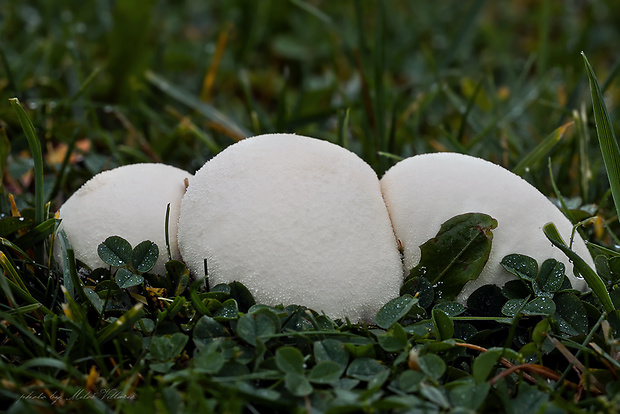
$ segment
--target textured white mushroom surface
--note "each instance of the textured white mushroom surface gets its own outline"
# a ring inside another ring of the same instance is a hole
[[[180,205],[185,189],[184,180],[192,175],[188,172],[165,164],[145,163],[123,166],[97,174],[76,191],[60,208],[61,228],[65,231],[78,259],[93,269],[108,266],[98,257],[97,246],[110,236],[119,236],[125,239],[134,247],[142,241],[149,240],[157,244],[159,251],[159,257],[152,273],[165,274],[165,264],[168,260],[165,232],[167,204],[170,204],[169,228],[169,241],[172,258],[177,260],[181,258],[177,245],[176,235]],[[55,252],[59,253],[58,246]]]
[[[565,255],[549,241],[543,233],[542,228],[547,222],[553,222],[566,242],[570,240],[572,225],[556,206],[534,187],[522,178],[498,165],[476,157],[453,153],[434,153],[415,156],[401,161],[388,170],[381,180],[382,191],[395,232],[403,247],[406,272],[419,264],[421,253],[419,246],[435,236],[444,222],[457,215],[470,212],[486,213],[498,221],[498,227],[493,230],[492,247],[488,261],[479,277],[465,285],[457,299],[464,303],[473,291],[484,284],[495,284],[501,287],[506,282],[515,278],[499,264],[505,255],[515,253],[531,256],[540,264],[550,257],[564,263],[573,288],[583,291],[586,287],[585,280],[574,276],[573,266]],[[593,266],[591,257],[583,240],[577,234],[572,247],[587,263]]]
[[[391,299],[398,296],[403,276],[401,259],[376,174],[361,158],[346,149],[322,140],[289,134],[270,134],[249,138],[232,145],[205,164],[192,178],[181,205],[178,233],[180,251],[191,272],[198,276],[204,275],[204,258],[208,263],[210,285],[239,281],[249,288],[258,302],[270,305],[291,304],[306,306],[334,318],[348,317],[351,321],[373,320],[378,310]]]

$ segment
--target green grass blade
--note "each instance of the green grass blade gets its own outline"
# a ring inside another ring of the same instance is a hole
[[[527,169],[545,157],[551,150],[562,138],[566,130],[572,123],[568,123],[559,127],[550,134],[544,139],[513,168],[512,172],[518,175],[522,175]]]
[[[594,72],[585,54],[582,51],[582,56],[584,60],[590,85],[591,94],[597,134],[613,198],[617,214],[618,212],[620,217],[620,150],[613,129],[610,117],[603,99],[601,90]]]
[[[143,305],[142,303],[138,303],[126,312],[115,322],[110,324],[97,333],[97,342],[102,345],[127,330],[132,328],[137,321],[144,316]]]
[[[323,12],[318,8],[308,2],[300,0],[289,0],[292,4],[307,12],[307,14],[316,18],[320,21],[326,25],[330,26],[334,26],[334,23],[331,17],[327,14]]]
[[[0,272],[0,287],[4,292],[7,298],[12,304],[16,304],[16,302],[11,289],[9,285],[9,281],[7,280],[6,273],[8,273],[7,269],[10,265],[6,256],[3,252],[0,252],[0,263],[5,270],[5,272]]]
[[[569,248],[563,240],[557,229],[553,223],[548,223],[543,226],[543,231],[546,236],[556,247],[560,248],[565,255],[572,261],[579,272],[582,275],[593,292],[601,302],[606,312],[611,313],[615,311],[615,307],[613,304],[604,282],[602,280],[598,275],[582,258]]]
[[[41,143],[36,133],[34,126],[28,117],[25,111],[17,98],[10,98],[9,100],[18,118],[28,142],[31,151],[34,164],[35,176],[35,221],[37,225],[42,223],[44,219],[45,204],[44,199],[43,170],[43,159]]]
[[[145,76],[148,81],[167,95],[185,105],[193,109],[215,123],[225,128],[238,138],[250,137],[251,133],[232,121],[225,115],[212,106],[203,102],[197,97],[177,87],[158,75],[148,70]]]
[[[343,148],[347,148],[348,143],[347,139],[349,132],[348,127],[349,129],[349,124],[350,108],[344,109],[344,115],[342,115],[343,111],[339,111],[338,133],[339,141],[339,145],[343,147]]]

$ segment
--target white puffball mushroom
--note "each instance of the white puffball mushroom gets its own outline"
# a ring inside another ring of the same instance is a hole
[[[420,262],[421,254],[419,246],[435,236],[444,222],[457,215],[470,212],[486,213],[498,221],[498,226],[493,231],[492,247],[488,261],[477,279],[467,283],[456,299],[463,304],[472,292],[482,285],[491,284],[502,286],[508,281],[517,278],[505,270],[500,263],[504,256],[514,253],[526,255],[535,258],[539,265],[549,257],[565,263],[566,273],[574,289],[586,290],[585,280],[574,276],[573,267],[566,256],[547,239],[542,230],[546,223],[553,222],[566,242],[570,240],[572,225],[556,206],[534,187],[519,176],[493,163],[475,157],[454,153],[435,153],[415,156],[402,160],[387,171],[381,179],[382,192],[393,224],[394,230],[404,249],[404,260],[407,273]],[[577,233],[572,248],[592,267],[593,261],[583,240]]]
[[[169,227],[169,242],[172,258],[177,260],[181,258],[177,245],[176,237],[180,203],[185,191],[185,179],[191,176],[188,172],[165,164],[143,163],[123,166],[97,174],[76,191],[60,208],[59,215],[61,220],[60,230],[64,230],[74,250],[75,257],[91,268],[109,267],[98,257],[97,246],[111,236],[119,236],[127,240],[133,247],[148,239],[158,245],[159,258],[151,273],[165,274],[165,264],[168,260],[165,232],[167,204],[170,204]],[[57,244],[55,251],[58,258],[61,250]]]
[[[267,134],[246,139],[229,147],[205,164],[189,181],[189,186],[181,204],[178,232],[179,249],[190,271],[197,276],[204,276],[204,259],[207,259],[210,285],[240,281],[252,292],[257,302],[269,305],[302,305],[336,318],[349,318],[352,322],[373,320],[378,310],[391,299],[398,296],[403,276],[401,259],[376,174],[361,158],[346,149],[322,140],[289,134]]]

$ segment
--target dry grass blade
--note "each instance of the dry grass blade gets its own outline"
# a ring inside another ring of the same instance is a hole
[[[552,343],[569,362],[579,373],[581,379],[583,382],[584,376],[588,375],[588,381],[601,393],[605,393],[605,386],[598,381],[594,376],[590,374],[589,370],[557,339],[551,336],[547,336]]]

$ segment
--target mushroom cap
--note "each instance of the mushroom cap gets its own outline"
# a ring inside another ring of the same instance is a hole
[[[151,273],[165,274],[165,264],[168,260],[165,235],[165,226],[167,205],[170,204],[169,228],[169,244],[172,257],[177,260],[181,259],[176,240],[178,218],[181,199],[185,190],[184,179],[192,176],[188,172],[165,164],[143,163],[123,166],[97,174],[76,191],[60,208],[59,215],[62,220],[60,228],[64,230],[74,250],[75,257],[92,269],[107,266],[99,257],[97,251],[98,245],[110,236],[119,236],[125,239],[134,247],[142,241],[149,240],[157,244],[159,251],[159,258]],[[56,256],[60,256],[60,247],[56,246]]]
[[[289,134],[267,134],[246,139],[231,146],[206,163],[192,178],[181,204],[178,233],[180,251],[191,272],[199,276],[204,275],[204,259],[207,259],[210,285],[239,281],[249,288],[258,302],[274,306],[294,304],[306,306],[334,318],[348,318],[353,321],[373,320],[380,307],[398,295],[403,276],[401,259],[376,174],[361,158],[346,149],[322,140]]]
[[[479,158],[455,153],[434,153],[410,157],[398,163],[388,170],[380,181],[383,194],[395,232],[403,247],[405,267],[407,272],[419,263],[421,255],[419,246],[435,236],[444,222],[457,215],[470,212],[486,213],[498,221],[498,226],[493,231],[492,247],[488,261],[478,278],[467,283],[456,299],[464,303],[472,292],[482,285],[493,284],[500,286],[516,277],[507,272],[500,263],[504,256],[515,253],[526,255],[535,258],[540,266],[545,259],[553,258],[565,264],[567,275],[574,289],[584,291],[587,286],[583,278],[574,276],[573,267],[566,256],[547,239],[542,230],[546,223],[553,222],[564,239],[570,240],[572,225],[556,206],[534,187],[519,176],[497,165]],[[593,261],[582,238],[577,233],[572,248],[592,267]]]

